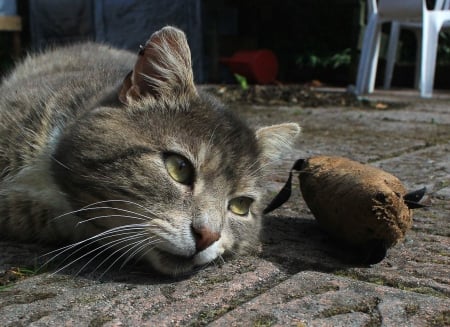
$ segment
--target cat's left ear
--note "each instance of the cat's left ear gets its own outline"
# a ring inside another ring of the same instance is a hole
[[[124,104],[149,96],[156,98],[177,98],[189,95],[196,95],[197,93],[194,83],[190,51],[185,34],[181,30],[168,26],[154,33],[140,51],[133,70],[124,79],[119,95],[119,100]]]
[[[263,161],[268,162],[266,163],[274,162],[286,155],[292,150],[292,146],[300,133],[301,129],[299,125],[295,123],[285,123],[261,128],[256,131],[256,138],[262,150]]]

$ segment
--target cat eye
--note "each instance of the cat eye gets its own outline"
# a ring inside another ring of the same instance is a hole
[[[172,179],[179,183],[186,185],[192,185],[194,178],[194,169],[192,165],[189,160],[182,156],[175,154],[166,154],[164,162],[168,173]]]
[[[237,215],[244,216],[248,215],[250,207],[253,201],[253,199],[246,197],[238,197],[229,201],[229,210],[235,214]]]

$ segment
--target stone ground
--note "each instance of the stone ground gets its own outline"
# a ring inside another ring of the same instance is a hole
[[[273,195],[283,184],[293,160],[318,154],[343,156],[375,165],[399,177],[410,190],[426,186],[432,204],[430,208],[415,211],[413,226],[403,242],[390,249],[383,262],[370,266],[363,266],[353,263],[351,254],[321,231],[299,194],[298,185],[290,201],[283,207],[264,217],[261,252],[212,265],[188,277],[174,279],[157,275],[136,264],[111,271],[101,277],[95,269],[75,275],[76,270],[54,273],[56,268],[39,269],[39,255],[49,250],[37,246],[0,242],[0,272],[4,286],[0,286],[0,326],[202,326],[206,325],[217,326],[450,326],[450,94],[438,94],[431,100],[421,100],[416,92],[396,92],[378,92],[367,98],[372,105],[362,108],[334,105],[306,107],[294,103],[282,104],[232,105],[255,126],[286,121],[297,121],[303,126],[303,135],[291,157],[277,170],[268,185],[269,195]]]

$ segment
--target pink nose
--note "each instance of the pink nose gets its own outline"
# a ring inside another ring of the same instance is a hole
[[[202,227],[200,228],[193,228],[194,237],[195,237],[196,246],[196,250],[199,252],[205,249],[220,238],[220,233],[211,231],[211,230],[206,227]]]

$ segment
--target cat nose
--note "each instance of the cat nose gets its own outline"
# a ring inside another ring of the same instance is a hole
[[[209,246],[220,238],[220,233],[211,231],[211,230],[206,227],[202,227],[198,228],[192,227],[195,239],[196,247],[197,252],[199,252],[209,247]]]

